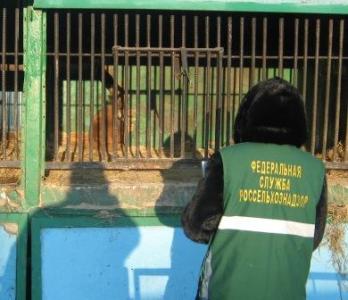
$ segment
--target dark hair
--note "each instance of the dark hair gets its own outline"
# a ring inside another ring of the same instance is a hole
[[[235,121],[234,132],[234,143],[249,142],[256,142],[294,145],[299,147],[305,143],[307,138],[307,130],[306,117],[304,105],[302,98],[298,90],[285,80],[276,77],[276,78],[261,82],[251,88],[242,101]]]

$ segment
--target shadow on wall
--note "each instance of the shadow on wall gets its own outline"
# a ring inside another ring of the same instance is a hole
[[[37,223],[37,219],[46,220],[40,232],[41,244],[41,265],[42,299],[58,300],[63,299],[71,300],[88,299],[92,300],[107,299],[115,299],[115,295],[120,299],[132,299],[130,276],[130,271],[127,265],[127,260],[139,243],[139,230],[131,217],[127,216],[120,207],[118,198],[109,192],[109,184],[102,169],[97,169],[90,171],[72,170],[69,181],[61,177],[61,181],[68,181],[70,187],[65,196],[65,201],[44,205],[43,211],[33,216],[32,221]],[[38,278],[32,278],[34,289]],[[32,263],[40,263],[36,261]]]
[[[7,230],[5,225],[0,224],[0,245],[1,243],[0,252],[0,299],[15,299],[16,289],[16,260],[17,256],[16,245],[16,235],[12,234]]]
[[[313,254],[311,262],[311,268],[306,287],[308,300],[341,299],[348,299],[348,269],[346,264],[342,265],[340,273],[336,269],[333,262],[332,251],[329,246],[328,243],[322,242],[318,249]],[[348,226],[345,224],[343,239],[344,244],[348,242]],[[326,230],[330,231],[330,224],[327,224]]]
[[[170,266],[167,275],[168,280],[166,284],[162,299],[170,300],[183,299],[194,299],[196,292],[201,263],[205,254],[207,247],[206,245],[194,243],[186,237],[181,227],[180,218],[182,209],[191,198],[196,188],[197,183],[201,175],[201,170],[196,168],[188,169],[184,169],[180,168],[180,162],[173,164],[172,168],[161,172],[164,184],[163,190],[156,203],[155,210],[159,221],[166,227],[171,229],[172,233],[172,242],[169,250],[170,258]],[[186,134],[185,137],[185,147],[187,152],[192,153],[194,143],[192,138]],[[174,141],[175,149],[179,148],[181,137],[181,132],[174,133]],[[170,136],[164,143],[164,149],[170,149]],[[196,152],[196,157],[201,158],[199,152]]]

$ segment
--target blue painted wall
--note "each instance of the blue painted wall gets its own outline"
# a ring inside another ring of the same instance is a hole
[[[7,232],[0,223],[0,300],[15,300],[16,294],[16,259],[17,255],[16,246],[16,242],[17,236],[11,234]]]
[[[330,252],[326,246],[322,246],[316,251],[315,251],[312,258],[310,274],[307,283],[307,300],[348,300],[348,276],[342,276],[337,273],[333,267],[331,260],[331,256]],[[348,235],[346,230],[346,243],[348,240]]]
[[[145,226],[137,228],[100,228],[46,229],[41,231],[42,255],[42,284],[43,300],[69,299],[73,300],[143,299],[164,299],[173,300],[194,298],[199,274],[199,269],[206,247],[195,244],[186,238],[181,230],[163,226]]]
[[[42,281],[43,299],[47,300],[64,299],[68,300],[131,299],[151,299],[182,300],[194,298],[201,262],[205,253],[206,247],[192,242],[186,239],[181,229],[162,226],[144,226],[136,228],[81,228],[45,229],[41,231],[42,253]],[[308,300],[348,299],[348,283],[347,278],[341,278],[335,271],[330,262],[330,255],[327,247],[323,246],[313,255],[311,270],[307,286]]]

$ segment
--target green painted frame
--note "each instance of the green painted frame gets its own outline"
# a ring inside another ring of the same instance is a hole
[[[112,0],[77,0],[73,1],[69,0],[37,0],[33,2],[35,8],[51,9],[52,8],[95,9],[148,9],[171,10],[221,11],[248,12],[261,12],[284,13],[299,13],[332,14],[348,14],[348,5],[338,2],[334,4],[324,0],[320,3],[305,3],[281,0],[270,3],[262,3],[262,1],[244,1],[240,0],[220,1],[213,0],[203,1],[198,1],[190,0],[186,1],[180,0],[120,0],[116,1]]]
[[[32,280],[31,284],[32,288],[32,300],[42,300],[42,294],[41,261],[41,230],[49,228],[101,228],[120,227],[145,226],[159,226],[157,225],[176,227],[180,227],[180,216],[165,214],[158,216],[152,215],[144,216],[144,211],[128,210],[130,211],[123,211],[119,213],[115,212],[114,216],[110,218],[84,215],[77,216],[70,214],[58,214],[49,214],[42,211],[31,217],[31,236],[32,242],[31,246],[32,256],[32,265],[31,269],[32,275]]]
[[[13,213],[0,213],[0,223],[17,223],[19,230],[17,238],[16,247],[17,252],[16,261],[16,300],[25,300],[27,291],[26,292],[27,282],[27,252],[28,230],[28,218],[27,214]]]
[[[22,135],[24,138],[21,146],[23,150],[22,153],[22,175],[21,182],[25,200],[24,207],[28,210],[35,208],[39,205],[41,181],[44,170],[43,166],[45,151],[45,101],[46,55],[46,13],[39,10],[34,10],[30,5],[24,9],[24,66],[25,70],[24,89],[24,102],[22,114],[23,115],[22,128]]]

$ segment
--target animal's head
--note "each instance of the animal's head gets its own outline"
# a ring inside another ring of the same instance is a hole
[[[242,101],[236,119],[235,124],[234,139],[235,143],[248,142],[277,143],[275,144],[289,144],[299,147],[303,145],[307,138],[307,130],[306,117],[304,105],[302,98],[298,90],[285,80],[278,78],[273,78],[259,83],[250,89]]]

